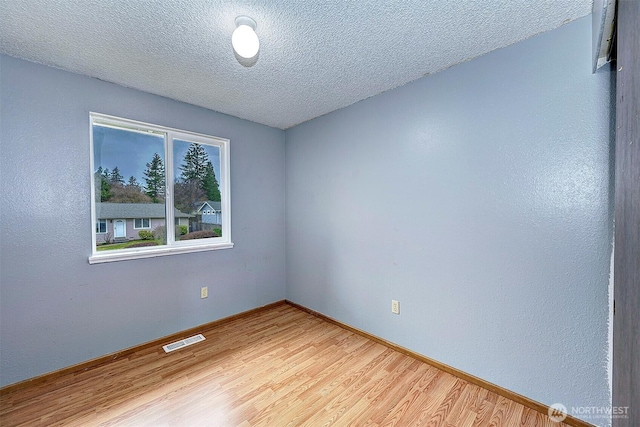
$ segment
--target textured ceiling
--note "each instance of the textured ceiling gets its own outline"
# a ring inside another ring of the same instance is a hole
[[[274,127],[285,129],[400,85],[529,37],[591,13],[592,0],[332,0],[255,0],[249,1],[185,0],[0,0],[0,49],[4,53],[197,105]],[[241,65],[232,51],[230,37],[235,27],[234,17],[245,14],[256,20],[261,47],[258,59],[252,66]]]

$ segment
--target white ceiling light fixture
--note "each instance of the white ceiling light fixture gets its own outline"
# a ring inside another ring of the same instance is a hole
[[[236,53],[241,57],[247,59],[255,57],[259,50],[259,39],[255,31],[257,25],[254,19],[245,16],[239,16],[234,20],[237,27],[232,34],[232,45]]]

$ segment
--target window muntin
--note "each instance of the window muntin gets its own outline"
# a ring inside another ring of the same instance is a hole
[[[96,225],[92,238],[93,248],[89,262],[93,263],[233,247],[230,237],[230,213],[228,140],[224,139],[95,113],[91,113],[92,216]],[[202,212],[196,211],[211,197],[220,207],[219,224],[201,224]],[[113,224],[115,218],[125,223],[120,225],[118,239],[114,239],[115,228],[108,226],[106,218]],[[164,224],[175,224],[173,233]]]

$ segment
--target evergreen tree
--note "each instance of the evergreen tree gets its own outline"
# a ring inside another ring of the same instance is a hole
[[[205,173],[202,184],[202,188],[206,195],[208,200],[215,201],[221,201],[221,195],[218,182],[216,178],[214,169],[212,164],[209,160],[205,169]]]
[[[184,157],[183,163],[180,167],[181,173],[179,182],[184,183],[197,183],[200,188],[204,193],[204,195],[208,200],[217,201],[221,201],[221,196],[218,182],[216,178],[213,166],[208,157],[207,153],[201,144],[192,143]]]
[[[202,146],[196,143],[192,143],[189,148],[183,160],[183,163],[180,167],[181,173],[181,180],[185,182],[194,180],[202,183],[206,172],[206,168],[208,160],[208,155]]]
[[[109,177],[109,181],[111,184],[118,185],[124,185],[124,178],[121,174],[118,167],[116,166],[111,173]]]
[[[128,181],[127,186],[136,188],[140,189],[141,188],[139,183],[135,177],[131,175]]]
[[[104,171],[101,166],[96,170],[94,175],[95,193],[97,201],[104,202],[108,201],[110,197],[111,186],[108,181],[105,177]]]
[[[111,194],[111,186],[107,180],[101,179],[100,194],[100,201],[103,202],[109,201]]]
[[[154,153],[152,160],[146,164],[146,169],[144,172],[145,182],[146,180],[145,192],[152,200],[155,203],[159,203],[164,199],[165,185],[165,174],[164,165],[162,159],[158,153]]]

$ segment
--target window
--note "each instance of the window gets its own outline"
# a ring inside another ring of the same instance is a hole
[[[150,218],[138,218],[134,219],[134,229],[146,229],[150,228]]]
[[[96,221],[96,233],[102,234],[107,232],[107,227],[106,220],[102,219]]]
[[[96,227],[92,235],[92,254],[89,258],[89,263],[96,263],[233,247],[231,240],[229,162],[229,140],[90,112],[90,137],[92,193],[92,217]],[[217,221],[204,220],[199,207],[214,203],[221,207]]]

